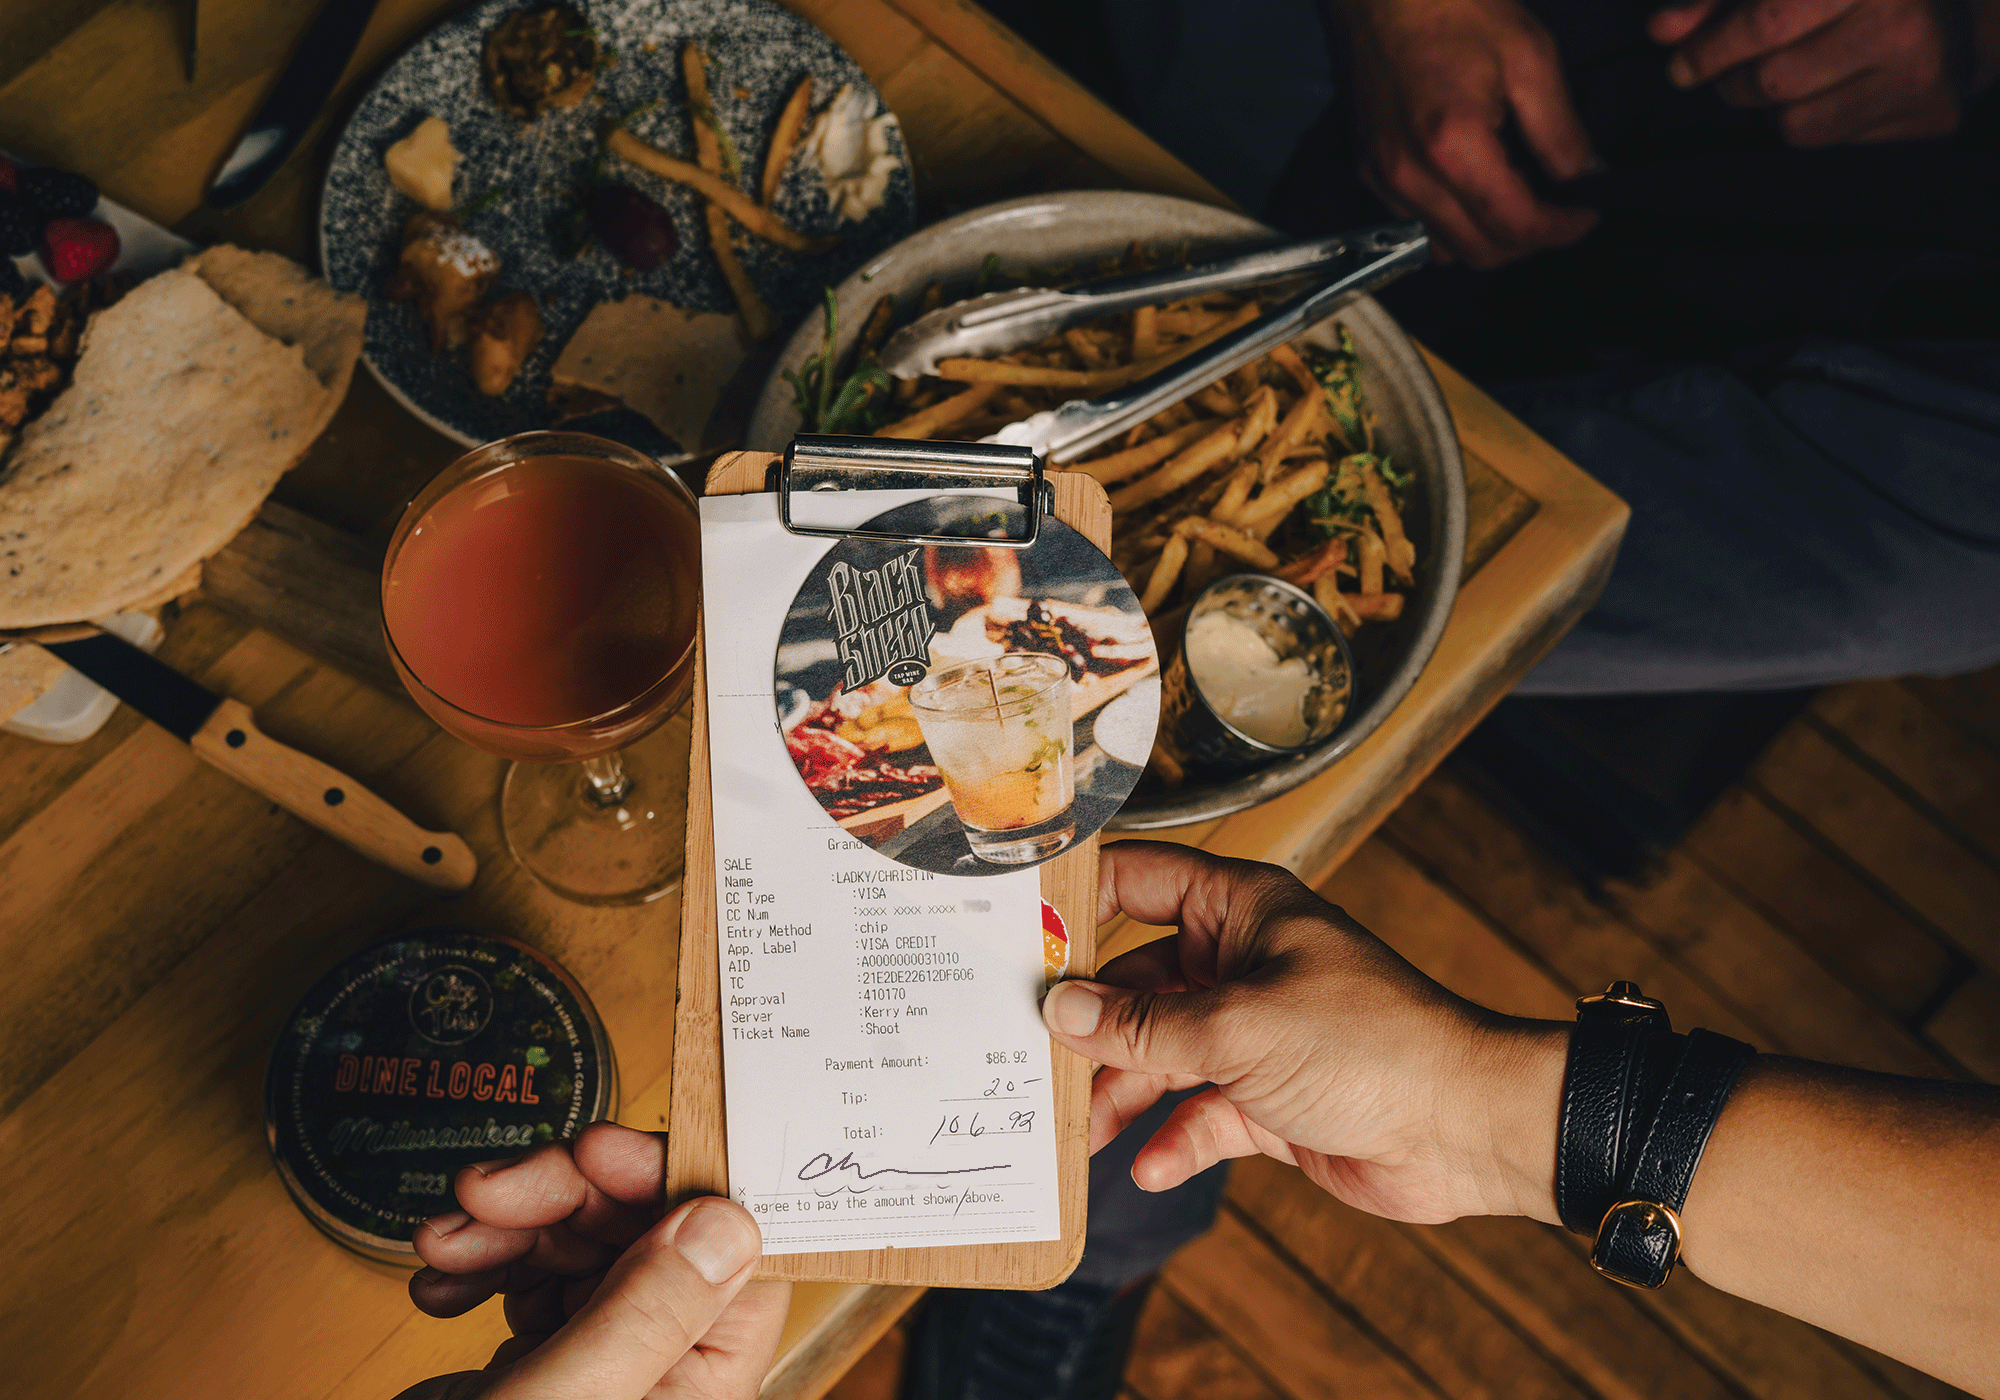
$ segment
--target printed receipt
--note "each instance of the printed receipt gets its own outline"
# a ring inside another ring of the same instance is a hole
[[[806,791],[777,727],[772,676],[780,629],[808,571],[834,541],[790,535],[779,523],[773,494],[703,498],[704,617],[715,846],[728,1167],[731,1194],[758,1217],[768,1254],[1036,1241],[1060,1238],[1049,1042],[1037,1009],[1044,979],[1038,871],[958,878],[898,865],[846,834]],[[811,524],[854,525],[930,492],[820,493]]]

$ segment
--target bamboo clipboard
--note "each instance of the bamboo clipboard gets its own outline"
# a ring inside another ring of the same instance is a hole
[[[693,730],[665,1193],[669,1204],[700,1194],[729,1195],[723,1096],[718,937],[704,659],[698,645],[694,686]],[[756,1277],[782,1280],[1015,1289],[1047,1289],[1067,1277],[1082,1256],[1088,1176],[1090,1063],[1062,1047],[1051,1044],[1062,1238],[1013,1244],[845,1251],[767,1256]],[[1070,936],[1070,975],[1094,973],[1098,845],[1095,835],[1040,867],[1042,896],[1059,911]],[[1104,551],[1110,546],[1111,511],[1103,488],[1084,474],[1050,473],[1054,515]],[[706,494],[729,495],[763,491],[773,454],[740,452],[721,457],[708,475]]]

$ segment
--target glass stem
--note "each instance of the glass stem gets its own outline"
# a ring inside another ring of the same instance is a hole
[[[631,789],[631,781],[625,770],[620,753],[615,751],[608,754],[583,760],[581,764],[586,780],[585,794],[588,801],[601,808],[608,808],[621,803]]]

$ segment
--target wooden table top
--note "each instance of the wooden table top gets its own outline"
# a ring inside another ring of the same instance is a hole
[[[509,861],[499,840],[495,799],[502,763],[445,736],[345,644],[301,626],[242,551],[171,624],[162,656],[209,687],[252,704],[268,732],[350,772],[424,823],[461,832],[483,861],[474,890],[445,902],[371,865],[212,769],[126,708],[85,744],[57,748],[0,734],[0,1039],[0,1154],[18,1185],[0,1204],[12,1265],[0,1287],[0,1353],[20,1394],[381,1398],[436,1372],[479,1365],[505,1332],[497,1305],[446,1323],[414,1313],[398,1272],[332,1246],[294,1209],[268,1161],[259,1106],[265,1061],[284,1014],[326,966],[394,928],[432,921],[487,926],[522,938],[563,961],[596,1000],[619,1056],[628,1125],[666,1127],[679,907],[673,898],[641,910],[595,910],[557,900]],[[186,234],[305,254],[331,129],[383,62],[456,5],[449,0],[383,0],[325,122],[269,187],[227,217],[196,210],[201,183],[265,92],[312,11],[255,0],[201,0],[201,80],[182,82],[176,26],[183,7],[146,0],[0,1],[0,146],[93,175],[109,195]],[[1284,864],[1316,882],[1345,856],[1575,619],[1600,587],[1624,525],[1625,507],[1446,367],[1434,365],[1458,423],[1472,490],[1467,576],[1451,626],[1418,686],[1385,726],[1322,778],[1267,806],[1164,836]],[[1049,187],[1142,187],[1223,202],[1211,187],[964,0],[787,0],[861,61],[903,123],[927,216]],[[414,488],[457,454],[361,374],[331,428],[284,484],[258,538],[320,533],[336,584],[368,588],[369,548]],[[910,1289],[803,1286],[767,1394],[818,1396],[915,1297]],[[1129,927],[1109,931],[1111,954],[1147,935]]]

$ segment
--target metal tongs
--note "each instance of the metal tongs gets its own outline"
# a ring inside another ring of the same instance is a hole
[[[1028,288],[977,297],[924,315],[889,339],[878,360],[889,374],[907,379],[935,372],[941,359],[957,356],[991,357],[1033,343],[1070,326],[1152,304],[1212,293],[1306,280],[1322,284],[1242,326],[1200,352],[1125,387],[1093,399],[1075,401],[1009,425],[982,441],[1031,447],[1050,461],[1074,459],[1169,405],[1290,340],[1347,305],[1429,260],[1429,244],[1421,224],[1407,221],[1276,247],[1196,265],[1110,279],[1066,290]]]

